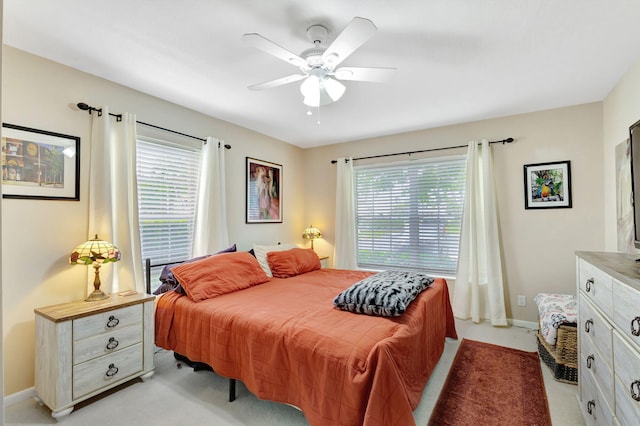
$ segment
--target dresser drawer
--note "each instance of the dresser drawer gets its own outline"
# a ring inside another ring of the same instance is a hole
[[[142,344],[138,344],[124,349],[77,365],[73,367],[73,398],[75,399],[92,392],[109,386],[114,382],[125,379],[129,376],[141,371],[143,367],[142,352]]]
[[[613,281],[614,312],[613,316],[614,322],[621,331],[636,345],[638,350],[640,350],[640,292],[616,280]]]
[[[614,420],[613,411],[607,403],[599,387],[594,380],[592,375],[587,369],[579,369],[579,380],[582,398],[580,404],[583,415],[588,425],[599,426],[614,425]]]
[[[621,424],[636,424],[640,418],[640,354],[625,341],[618,333],[614,333],[613,339],[614,347],[614,360],[616,368],[615,381],[616,413],[620,420]]]
[[[581,351],[579,370],[589,371],[602,390],[610,406],[614,408],[614,380],[612,358],[603,356],[595,347],[590,338],[579,339]]]
[[[584,292],[583,294],[608,316],[612,315],[612,278],[608,275],[599,269],[580,258],[579,265],[579,269],[578,288]]]
[[[103,333],[74,341],[73,348],[73,365],[79,364],[91,359],[126,348],[143,340],[143,332],[142,323],[138,323],[121,328],[119,326],[113,331]]]
[[[142,322],[142,305],[139,304],[131,306],[97,314],[87,317],[79,319],[73,321],[73,332],[74,340],[78,340],[101,333],[123,328],[128,325],[136,324]]]
[[[593,307],[584,297],[579,297],[579,341],[590,339],[592,346],[596,348],[608,363],[610,368],[612,368],[611,361],[613,359],[612,352],[612,327],[600,313],[596,311]],[[581,342],[581,349],[584,347]]]

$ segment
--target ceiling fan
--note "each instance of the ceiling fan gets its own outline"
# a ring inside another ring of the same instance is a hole
[[[374,35],[377,29],[373,22],[367,19],[355,16],[348,25],[327,48],[325,44],[329,32],[324,25],[312,25],[307,30],[307,36],[314,46],[305,50],[299,55],[293,53],[257,33],[250,33],[242,35],[244,42],[276,57],[299,68],[299,73],[252,85],[247,88],[253,90],[264,90],[303,80],[300,89],[304,97],[304,104],[310,106],[317,107],[326,105],[336,101],[344,94],[346,87],[338,80],[351,81],[384,82],[393,74],[396,68],[336,67],[358,48]]]

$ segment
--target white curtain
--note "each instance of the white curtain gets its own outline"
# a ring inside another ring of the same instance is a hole
[[[215,252],[227,248],[229,244],[226,209],[225,174],[225,151],[224,142],[209,136],[201,152],[201,171],[194,229],[192,252],[193,256],[199,256]]]
[[[334,258],[334,267],[338,269],[357,269],[356,240],[355,213],[354,187],[353,178],[353,162],[352,158],[337,158],[337,165],[336,209],[335,243]]]
[[[489,319],[494,326],[507,326],[504,298],[501,251],[498,226],[498,213],[490,144],[483,139],[481,149],[477,141],[470,141],[468,151],[466,187],[456,281],[453,299],[453,309],[455,316],[464,319],[471,318],[475,323],[483,319]]]
[[[100,117],[95,111],[92,115],[92,128],[90,160],[89,195],[89,216],[88,239],[93,238],[96,234],[102,239],[113,243],[121,252],[120,262],[105,264],[100,268],[101,290],[107,293],[133,289],[139,292],[144,292],[142,259],[139,230],[136,167],[136,118],[134,114],[122,113],[122,122],[117,122],[115,117],[110,117],[108,107],[104,106]],[[89,275],[92,283],[93,271],[89,271]]]

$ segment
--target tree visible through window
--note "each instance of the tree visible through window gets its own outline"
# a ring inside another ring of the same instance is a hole
[[[397,164],[355,167],[355,185],[357,244],[357,259],[359,268],[384,269],[407,269],[424,271],[434,275],[455,276],[458,253],[465,185],[466,161],[462,156],[407,162]]]
[[[150,258],[153,264],[164,263],[177,260],[191,259],[193,234],[200,167],[200,154],[198,149],[140,137],[137,142],[137,177],[141,246],[143,259]],[[155,268],[152,272],[152,288],[160,284],[157,280],[162,268]]]

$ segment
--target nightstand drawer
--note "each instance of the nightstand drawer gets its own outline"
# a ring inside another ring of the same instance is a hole
[[[128,348],[86,362],[73,367],[73,399],[78,398],[91,392],[97,390],[104,388],[113,382],[119,381],[142,370],[143,366],[142,351],[142,344],[137,344]]]
[[[79,319],[73,321],[73,335],[74,340],[78,340],[101,333],[107,332],[122,328],[126,326],[142,322],[142,305],[139,304],[110,311]]]
[[[128,326],[112,331],[74,341],[73,348],[73,364],[76,365],[97,357],[118,351],[137,343],[143,341],[143,332],[142,323]]]

